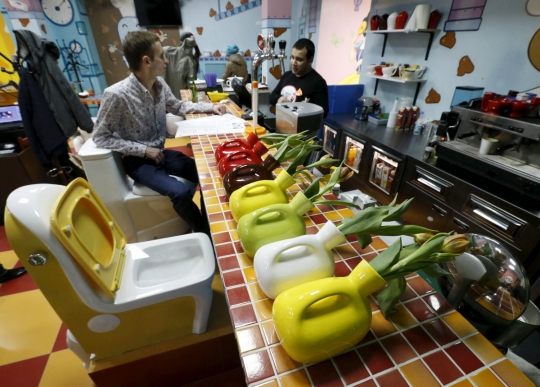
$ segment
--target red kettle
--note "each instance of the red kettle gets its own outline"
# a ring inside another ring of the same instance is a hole
[[[264,144],[260,142],[256,134],[252,132],[249,135],[246,140],[238,139],[233,140],[222,143],[216,148],[215,155],[216,161],[218,161],[226,155],[240,151],[246,149],[251,150],[253,149],[258,156],[261,156],[268,152],[268,150]]]
[[[250,164],[252,163],[257,164],[261,164],[262,162],[261,158],[252,150],[248,149],[244,149],[235,153],[228,154],[219,160],[218,167],[219,174],[223,178],[227,172],[235,167],[245,164]]]

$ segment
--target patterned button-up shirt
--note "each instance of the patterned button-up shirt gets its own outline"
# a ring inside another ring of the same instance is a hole
[[[183,115],[190,113],[212,112],[213,104],[209,103],[202,103],[182,102],[173,95],[169,87],[161,77],[156,78],[155,87],[158,95],[155,100],[149,92],[132,73],[129,77],[105,89],[92,136],[96,145],[102,147],[117,151],[125,155],[144,157],[147,146],[163,149],[166,137],[166,111],[176,115]]]

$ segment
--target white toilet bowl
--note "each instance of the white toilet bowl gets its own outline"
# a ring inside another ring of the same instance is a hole
[[[139,183],[135,183],[126,174],[122,162],[121,155],[108,149],[97,147],[90,138],[83,145],[79,152],[79,156],[82,162],[88,180],[124,231],[129,242],[137,242],[173,236],[182,234],[190,230],[189,225],[174,211],[172,203],[169,198],[158,193]],[[183,179],[175,177],[186,184],[194,195],[197,187],[196,183]]]
[[[7,200],[6,232],[13,249],[44,295],[68,328],[73,340],[67,342],[86,365],[92,353],[97,360],[157,342],[192,333],[203,333],[206,328],[212,302],[212,283],[215,271],[215,260],[212,245],[206,234],[194,233],[127,245],[125,236],[95,192],[84,179],[76,179],[67,187],[45,184],[25,186],[12,192]]]

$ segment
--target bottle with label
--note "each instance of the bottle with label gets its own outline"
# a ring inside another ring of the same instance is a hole
[[[422,133],[424,126],[424,112],[421,112],[419,117],[416,122],[414,126],[413,135],[419,135]]]
[[[192,98],[192,102],[196,103],[198,102],[197,89],[194,78],[192,75],[191,80],[191,88]]]

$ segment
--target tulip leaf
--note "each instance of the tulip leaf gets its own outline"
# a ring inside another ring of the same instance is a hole
[[[338,200],[318,200],[313,203],[315,204],[325,204],[334,206],[339,205],[355,208],[359,208],[358,207],[356,204],[349,202]]]
[[[362,249],[366,248],[368,246],[372,243],[372,239],[370,234],[366,234],[358,233],[360,234],[356,234],[358,241],[358,242]]]
[[[389,206],[390,208],[388,214],[383,220],[384,221],[389,221],[400,220],[402,215],[406,212],[413,198],[409,198],[411,199],[406,200],[398,206],[392,206],[394,207]]]
[[[387,318],[398,311],[393,307],[398,303],[406,288],[406,281],[404,277],[399,277],[393,279],[389,281],[385,289],[376,296],[377,301],[385,318]]]
[[[372,233],[371,230],[374,230],[373,234],[377,234],[378,227],[381,227],[382,219],[387,213],[388,210],[380,207],[369,207],[361,211],[352,217],[344,219],[338,227],[343,235],[359,234],[368,233]]]
[[[307,198],[311,200],[313,197],[317,195],[320,189],[320,182],[323,178],[318,176],[304,192],[304,194]]]
[[[445,270],[437,263],[434,263],[422,269],[427,275],[433,278],[436,278],[442,276],[447,276],[451,275],[450,273]]]
[[[435,233],[438,231],[425,228],[421,226],[413,225],[392,225],[390,226],[383,226],[379,227],[376,233],[377,235],[392,236],[399,236],[403,235],[410,236],[421,233],[425,233],[430,232]]]
[[[402,248],[401,238],[398,238],[391,246],[386,249],[371,261],[370,264],[374,270],[375,270],[380,274],[384,272],[388,268],[398,261],[400,252]]]

